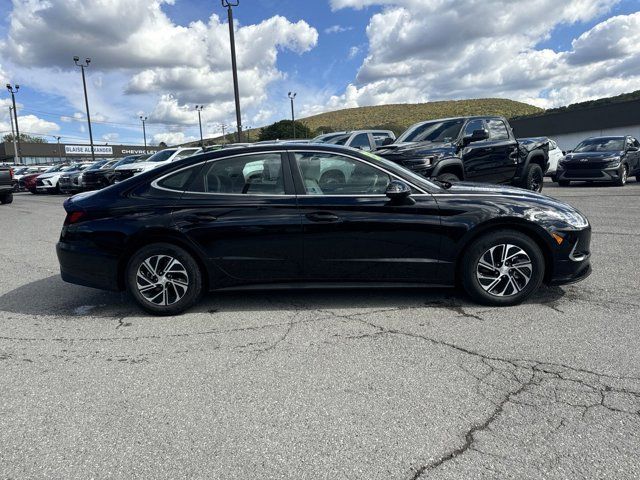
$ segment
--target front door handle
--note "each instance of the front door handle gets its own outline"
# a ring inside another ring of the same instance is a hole
[[[339,221],[341,219],[337,215],[327,212],[315,212],[306,214],[306,218],[314,222],[327,222],[327,223]]]
[[[216,221],[217,217],[211,214],[205,213],[196,213],[192,214],[187,214],[184,218],[186,221],[194,223],[199,223]]]

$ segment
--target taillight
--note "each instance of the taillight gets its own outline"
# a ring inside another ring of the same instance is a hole
[[[86,212],[82,211],[75,211],[68,213],[65,219],[64,224],[65,225],[69,225],[77,223],[86,217]]]

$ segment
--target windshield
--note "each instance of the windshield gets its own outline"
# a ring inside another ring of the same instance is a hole
[[[605,138],[599,138],[589,139],[582,142],[575,148],[574,152],[619,152],[624,150],[624,138],[616,137],[609,137]]]
[[[348,140],[350,137],[350,135],[346,135],[342,134],[343,135],[335,136],[328,140],[325,140],[324,144],[325,143],[340,145],[345,145]]]
[[[97,170],[107,163],[106,159],[102,161],[98,161],[90,165],[87,169],[88,170]]]
[[[446,143],[452,142],[457,138],[464,123],[464,119],[455,119],[451,120],[437,121],[418,124],[411,127],[400,136],[395,143],[408,142],[423,142]]]
[[[54,166],[47,169],[44,173],[50,173],[59,171],[65,166],[63,165],[56,165],[58,166]]]
[[[311,142],[320,143],[330,142],[331,140],[335,139],[344,135],[344,133],[333,133],[331,134],[326,134],[320,135],[312,139]]]
[[[177,150],[173,149],[169,150],[163,150],[158,152],[154,154],[145,161],[152,162],[160,162],[168,160]]]
[[[436,188],[440,189],[440,187],[426,179],[426,178],[419,175],[406,168],[404,168],[395,163],[368,151],[357,150],[358,152],[366,156],[375,163],[381,164],[379,165],[392,173],[395,173],[408,179],[416,185],[425,188]]]
[[[128,156],[116,162],[111,168],[115,168],[122,165],[126,165],[134,162],[139,158],[135,156]]]

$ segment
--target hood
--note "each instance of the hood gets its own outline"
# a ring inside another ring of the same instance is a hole
[[[402,142],[400,143],[394,143],[377,149],[375,153],[384,157],[385,155],[405,157],[422,157],[435,154],[455,154],[456,150],[456,145],[450,142],[446,143],[422,142]]]
[[[49,173],[39,174],[38,177],[40,179],[47,179],[52,177],[59,176],[67,172],[53,172]]]
[[[576,208],[564,202],[552,197],[536,192],[516,187],[501,185],[487,184],[468,182],[456,182],[449,188],[444,191],[456,195],[486,195],[488,197],[509,197],[513,198],[517,197],[523,205],[535,205],[536,208],[545,207],[569,213],[578,213],[582,215]]]
[[[568,153],[565,157],[565,162],[587,162],[600,161],[607,160],[620,157],[620,156],[624,155],[624,152],[574,152]]]

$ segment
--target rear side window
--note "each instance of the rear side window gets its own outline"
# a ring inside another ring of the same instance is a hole
[[[370,150],[370,144],[368,134],[364,133],[362,133],[355,136],[350,145],[351,147],[366,150]]]
[[[509,134],[506,126],[502,120],[492,119],[487,122],[491,140],[504,140],[509,139]]]
[[[284,179],[281,155],[277,153],[266,153],[255,155],[245,155],[208,162],[190,183],[187,189],[188,192],[221,194],[270,195],[285,195]]]
[[[201,164],[188,168],[177,172],[164,178],[157,182],[157,184],[159,187],[171,190],[179,191],[181,192],[185,190],[192,176],[197,170],[201,169],[203,165]]]

